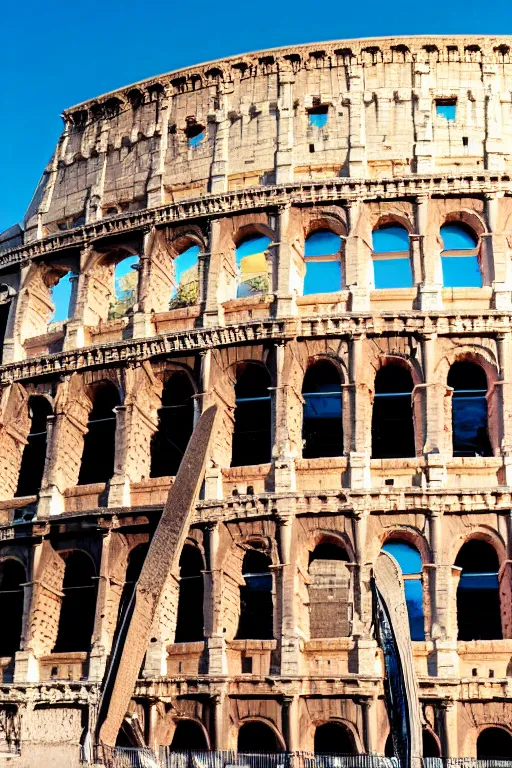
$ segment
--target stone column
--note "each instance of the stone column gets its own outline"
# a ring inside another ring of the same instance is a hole
[[[345,242],[345,266],[346,276],[345,283],[350,292],[350,307],[353,312],[359,311],[368,312],[370,307],[371,268],[371,244],[365,237],[370,235],[368,224],[365,228],[365,221],[360,221],[364,211],[361,199],[350,203],[348,207],[349,217],[349,232]]]
[[[367,438],[368,426],[371,421],[371,413],[372,407],[370,391],[367,384],[359,378],[360,372],[363,368],[363,361],[365,338],[362,334],[353,336],[350,351],[350,375],[352,388],[352,445],[349,457],[350,477],[350,484],[352,488],[361,488],[370,487],[371,483],[370,464],[370,449]]]
[[[299,270],[304,268],[304,263],[302,257],[297,251],[298,238],[293,226],[291,206],[287,204],[279,209],[278,229],[279,237],[277,260],[277,317],[284,317],[297,316],[296,296],[302,291],[303,275]]]
[[[294,117],[293,102],[293,85],[295,78],[289,61],[283,60],[279,64],[279,89],[277,135],[276,170],[276,184],[288,183],[293,180],[293,121]]]
[[[349,176],[362,179],[367,177],[366,152],[365,121],[365,112],[363,100],[364,84],[363,66],[352,66],[349,72],[349,92],[348,96],[349,116]]]
[[[223,295],[223,288],[225,283],[224,274],[226,267],[226,258],[221,249],[221,236],[222,220],[217,218],[210,221],[210,251],[204,319],[204,323],[205,327],[213,327],[224,324],[224,316],[223,309],[220,302],[225,301],[227,297]],[[234,273],[230,279],[235,280]]]
[[[205,591],[205,633],[207,640],[209,675],[227,675],[227,664],[226,641],[223,633],[221,609],[222,601],[222,586],[223,576],[219,561],[220,532],[219,523],[215,522],[207,526],[208,538],[209,569],[208,580],[208,587]],[[210,601],[207,607],[206,599],[208,592]],[[208,626],[206,626],[206,618],[208,618]]]
[[[290,696],[284,695],[282,705],[282,720],[283,734],[287,750],[294,753],[300,751],[301,747],[299,727],[299,696],[295,694]]]
[[[223,693],[217,693],[212,696],[214,707],[214,717],[215,739],[215,749],[219,751],[224,750],[228,748],[227,740],[227,736],[224,725],[228,719],[227,714],[225,711],[225,705],[226,699]]]
[[[108,618],[107,604],[109,600],[110,581],[108,571],[109,552],[111,540],[111,535],[104,535],[102,542],[102,550],[96,602],[95,619],[92,640],[92,645],[89,660],[89,680],[100,682],[103,678],[112,639],[109,635],[107,623]]]
[[[499,372],[499,377],[494,385],[497,392],[497,400],[499,404],[494,419],[494,429],[499,428],[500,432],[499,437],[500,450],[503,458],[505,475],[504,480],[506,485],[512,485],[512,359],[512,335],[508,332],[497,335],[497,345]]]
[[[155,335],[155,328],[151,320],[151,312],[154,308],[151,304],[151,297],[150,288],[152,267],[150,249],[153,239],[153,234],[151,230],[147,228],[144,230],[142,251],[139,256],[137,295],[137,303],[133,315],[133,338],[145,338]]]
[[[219,109],[215,110],[214,121],[216,126],[211,173],[210,191],[218,193],[226,192],[228,188],[228,167],[229,145],[229,130],[230,122],[228,117],[229,107],[229,99],[228,94],[232,93],[234,89],[233,83],[220,83],[218,86],[218,95]]]
[[[274,465],[275,492],[296,491],[295,460],[299,452],[297,442],[298,438],[293,422],[300,418],[300,412],[302,408],[302,402],[299,394],[287,380],[288,376],[285,373],[285,360],[287,348],[284,342],[275,345],[276,355],[276,373],[277,385],[273,393],[274,417],[274,443],[272,452]]]
[[[457,707],[457,702],[447,700],[441,703],[442,720],[443,730],[443,756],[446,758],[454,758],[459,757],[458,740]]]
[[[295,608],[296,592],[296,564],[292,558],[292,543],[294,528],[294,517],[282,511],[277,518],[278,526],[278,536],[281,560],[281,580],[280,609],[281,625],[279,629],[281,645],[281,676],[298,675],[300,671],[300,642],[295,630],[297,621]]]
[[[436,360],[436,354],[437,334],[425,334],[421,339],[423,364],[425,384],[415,389],[423,390],[423,420],[425,441],[423,449],[426,459],[426,480],[429,488],[445,487],[447,481],[446,462],[448,457],[446,441],[445,424],[445,399],[447,395],[447,389],[445,383],[434,381],[434,372]]]
[[[422,61],[418,58],[414,64],[414,85],[419,95],[413,111],[416,136],[415,151],[416,173],[421,174],[427,174],[432,173],[434,148],[432,118],[432,98],[430,90],[430,62]]]
[[[428,231],[429,198],[425,195],[416,198],[416,228],[418,235],[420,248],[421,270],[422,279],[419,288],[419,303],[422,310],[434,310],[442,308],[442,267],[440,257],[440,250],[437,238],[431,235]]]

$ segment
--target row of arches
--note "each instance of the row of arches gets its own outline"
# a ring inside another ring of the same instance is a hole
[[[46,265],[41,272],[35,264],[22,287],[21,317],[23,340],[44,333],[40,318],[46,318],[46,323],[61,322],[74,317],[77,310],[83,313],[85,283],[79,287],[78,264],[72,261]],[[142,296],[140,278],[146,268],[142,266],[140,243],[134,242],[100,253],[90,261],[88,283],[94,286],[94,305],[101,298],[102,309],[89,307],[90,321],[94,326],[93,315],[97,314],[96,321],[121,318],[137,307]],[[166,284],[167,300],[160,298],[151,309],[159,311],[195,305],[204,299],[201,285],[205,272],[201,265],[207,255],[204,236],[201,232],[178,233],[165,245],[170,253],[158,267],[168,269],[170,273],[159,286],[159,292]],[[233,297],[241,298],[274,291],[278,239],[270,228],[262,224],[243,227],[233,236],[234,260],[232,280],[235,286]],[[304,266],[302,284],[296,284],[294,290],[305,295],[340,291],[345,286],[344,269],[344,249],[345,227],[328,219],[318,220],[305,239],[303,250]],[[409,232],[404,223],[386,218],[371,234],[371,271],[366,282],[378,289],[411,287],[421,276],[413,275],[413,257]],[[464,220],[447,220],[440,229],[442,285],[446,287],[479,287],[483,285],[480,235]],[[0,339],[8,321],[10,299],[3,303],[0,320]]]
[[[499,559],[496,551],[489,542],[473,537],[464,543],[457,554],[454,564],[460,571],[457,593],[457,623],[459,641],[502,639],[501,601],[499,583]],[[352,602],[350,556],[340,540],[330,537],[321,539],[310,553],[308,563],[308,581],[309,631],[311,638],[330,638],[350,636]],[[58,553],[64,562],[61,604],[54,652],[89,651],[96,612],[97,572],[91,556],[82,550],[70,550]],[[273,564],[268,553],[259,547],[259,542],[249,542],[244,548],[238,599],[239,611],[235,639],[266,640],[274,638],[274,587]],[[185,543],[181,554],[177,617],[174,643],[204,641],[204,574],[206,563],[200,549],[192,543]],[[425,640],[425,619],[422,557],[417,547],[396,531],[384,542],[383,549],[395,558],[403,574],[411,637],[415,641]],[[17,559],[7,558],[0,562],[0,609],[11,618],[0,638],[0,656],[10,657],[20,650],[24,609],[24,586],[28,581],[24,566]],[[117,618],[118,628],[128,607],[149,546],[146,542],[130,550]]]
[[[280,733],[270,724],[262,720],[255,719],[242,722],[239,728],[237,739],[237,752],[244,754],[258,754],[273,753],[285,751],[285,743]],[[318,724],[314,732],[314,753],[322,755],[356,755],[360,753],[354,733],[346,723],[333,720]],[[477,736],[476,753],[477,759],[510,758],[512,751],[512,735],[504,727],[484,727]],[[170,747],[172,751],[207,751],[210,747],[208,736],[203,726],[195,720],[182,719],[177,722]],[[427,728],[423,728],[423,757],[430,758],[443,756],[439,737]],[[394,752],[391,734],[386,741],[384,753],[388,757],[394,757]]]

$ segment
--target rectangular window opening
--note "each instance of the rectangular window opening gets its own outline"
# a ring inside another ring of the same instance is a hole
[[[253,668],[253,660],[252,656],[248,656],[242,653],[241,665],[243,674],[252,674]]]
[[[324,128],[327,124],[328,120],[328,105],[319,105],[308,110],[309,122],[310,127],[320,128]]]
[[[456,113],[457,99],[436,99],[436,112],[438,116],[442,117],[448,121],[455,121],[456,117]]]

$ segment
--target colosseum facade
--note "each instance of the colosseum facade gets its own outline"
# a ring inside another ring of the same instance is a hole
[[[382,546],[395,555],[404,573],[427,757],[512,757],[512,37],[416,37],[337,41],[247,54],[156,77],[65,110],[64,129],[23,222],[0,235],[1,414],[0,471],[0,760],[21,766],[76,766],[92,754],[101,683],[113,643],[193,425],[206,406],[217,404],[222,417],[178,570],[170,575],[119,743],[125,747],[392,755],[383,692],[383,663],[372,625],[371,572]]]

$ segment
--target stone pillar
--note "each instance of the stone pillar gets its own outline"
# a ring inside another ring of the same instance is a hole
[[[369,311],[370,303],[371,272],[372,268],[371,259],[371,246],[369,226],[365,221],[361,220],[364,210],[361,199],[350,203],[348,207],[349,215],[349,233],[345,242],[345,257],[346,285],[350,292],[350,307],[353,312],[359,311],[364,312]]]
[[[415,154],[416,174],[428,174],[432,172],[434,159],[433,157],[434,151],[432,117],[432,96],[430,90],[430,63],[418,59],[413,63],[414,71],[414,79],[415,87],[419,95],[413,111],[416,135]]]
[[[499,442],[504,464],[504,481],[507,486],[512,486],[512,359],[512,339],[510,333],[497,334],[497,349],[498,355],[499,377],[494,385],[497,391],[497,399],[499,403],[493,423],[500,429]]]
[[[228,117],[229,107],[229,101],[228,94],[232,93],[234,88],[233,83],[220,83],[218,86],[218,95],[219,109],[215,110],[214,121],[216,125],[211,173],[210,191],[217,193],[227,192],[228,187],[228,164],[229,142],[229,130],[230,122]]]
[[[299,723],[299,696],[295,694],[290,696],[284,696],[282,704],[282,715],[283,733],[286,747],[289,752],[297,752],[301,750]]]
[[[434,372],[436,360],[436,354],[437,334],[426,334],[421,338],[423,364],[425,383],[423,387],[423,420],[425,441],[423,449],[426,459],[426,480],[429,488],[445,487],[447,481],[446,466],[448,455],[446,440],[445,421],[446,414],[445,399],[447,395],[447,389],[445,383],[434,381]]]
[[[225,283],[224,274],[226,267],[226,257],[221,248],[221,236],[222,220],[217,218],[210,221],[210,253],[204,319],[204,323],[205,327],[212,327],[224,325],[224,315],[221,303],[229,297],[223,295],[223,288]],[[236,279],[234,274],[230,276],[233,281]]]
[[[418,235],[420,249],[421,271],[422,278],[419,288],[419,304],[421,309],[426,311],[440,309],[442,305],[442,269],[438,239],[428,232],[429,197],[421,196],[416,199],[416,228]],[[429,95],[429,105],[431,100]]]
[[[107,605],[109,597],[110,582],[108,576],[108,566],[111,535],[105,535],[102,541],[102,550],[96,602],[95,620],[92,639],[92,645],[89,660],[89,680],[100,682],[103,678],[112,638],[108,636],[107,628],[108,614]]]
[[[298,437],[295,427],[298,418],[301,422],[302,400],[300,395],[291,384],[287,382],[288,374],[285,369],[285,359],[287,352],[287,348],[284,342],[275,345],[276,353],[276,373],[277,385],[274,391],[273,403],[274,407],[274,440],[273,451],[275,492],[296,491],[295,460],[299,452],[297,443]]]
[[[108,507],[123,507],[130,506],[130,484],[150,475],[150,453],[151,437],[158,427],[157,413],[161,400],[162,384],[153,374],[150,364],[146,362],[142,365],[130,366],[124,370],[126,392],[124,405],[117,406],[114,410],[116,415],[116,429],[115,442],[116,448],[113,477],[110,482],[108,501]]]
[[[281,644],[281,676],[300,675],[300,642],[295,630],[297,621],[295,612],[296,580],[296,564],[292,558],[292,542],[294,530],[294,518],[285,512],[278,515],[278,536],[281,560],[281,580],[280,609],[281,625],[279,629]]]
[[[365,336],[361,334],[353,337],[350,350],[350,374],[352,390],[352,444],[349,457],[350,479],[350,487],[355,488],[366,488],[371,486],[370,459],[370,448],[368,444],[368,430],[371,423],[371,413],[372,409],[371,394],[367,384],[360,380],[360,371],[364,368],[363,361]]]
[[[133,315],[133,338],[144,338],[153,336],[155,333],[155,328],[151,320],[151,314],[153,310],[161,308],[152,305],[151,279],[152,275],[151,246],[154,239],[154,235],[152,230],[146,229],[143,236],[143,242],[142,251],[139,257],[137,299],[137,303]]]
[[[363,67],[357,65],[352,67],[349,73],[349,92],[348,96],[349,116],[349,176],[356,178],[363,179],[367,176],[366,153],[365,122],[365,112],[363,100],[364,80]]]
[[[443,750],[443,756],[446,758],[454,758],[459,757],[458,740],[457,713],[457,704],[453,701],[445,701],[441,703],[443,733],[444,737],[442,746]]]
[[[293,99],[293,85],[295,78],[289,61],[283,60],[279,64],[279,70],[278,74],[279,82],[278,116],[277,129],[276,176],[276,183],[281,184],[293,181],[293,122],[294,118]]]
[[[215,749],[219,751],[224,750],[228,748],[227,739],[227,734],[225,728],[225,723],[229,720],[225,709],[226,698],[221,692],[212,696],[214,707],[214,717],[215,739]]]
[[[304,264],[303,257],[298,252],[298,239],[295,235],[293,226],[291,206],[287,204],[279,209],[278,229],[279,237],[277,260],[277,317],[284,317],[297,316],[296,295],[302,291],[304,272]]]
[[[227,675],[227,663],[226,642],[223,634],[221,608],[222,602],[222,586],[223,576],[219,561],[220,532],[219,523],[215,522],[209,525],[206,530],[208,534],[208,543],[209,563],[208,586],[205,590],[205,633],[207,640],[209,675]],[[210,603],[207,607],[206,602],[208,591]],[[208,627],[206,623],[208,617]]]
[[[362,732],[364,748],[366,754],[372,754],[373,752],[374,735],[373,730],[374,723],[371,722],[371,711],[373,700],[368,697],[360,697],[359,702],[362,713]]]

